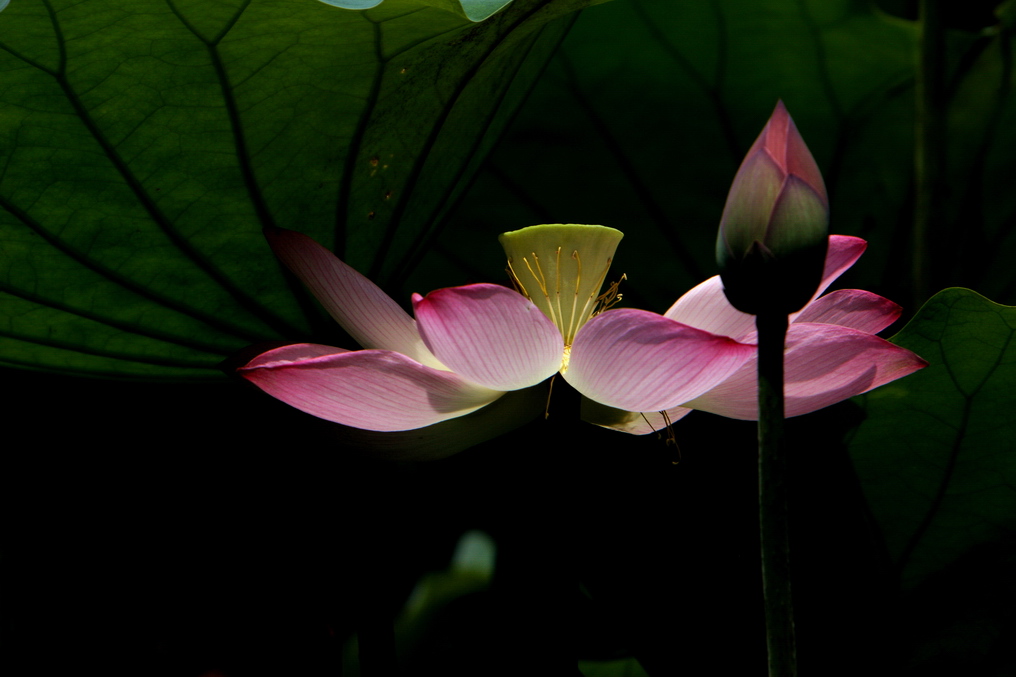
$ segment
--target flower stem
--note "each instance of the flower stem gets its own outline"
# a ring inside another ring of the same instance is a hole
[[[759,476],[760,532],[763,586],[765,608],[769,677],[794,677],[796,673],[796,655],[790,573],[786,472],[786,450],[784,436],[784,391],[783,356],[788,323],[788,316],[776,313],[755,316],[758,335]]]

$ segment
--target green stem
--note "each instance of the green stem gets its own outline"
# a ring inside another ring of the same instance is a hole
[[[796,673],[796,656],[790,572],[786,470],[786,450],[784,436],[783,354],[788,323],[788,316],[779,314],[761,314],[756,317],[758,337],[759,459],[759,493],[762,572],[766,622],[769,677],[794,677]]]

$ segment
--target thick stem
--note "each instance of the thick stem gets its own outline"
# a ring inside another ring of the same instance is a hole
[[[766,622],[769,677],[794,677],[796,673],[796,656],[790,573],[786,468],[786,451],[784,432],[783,354],[788,322],[787,315],[765,314],[756,316],[758,336],[759,457],[759,495],[762,572]]]

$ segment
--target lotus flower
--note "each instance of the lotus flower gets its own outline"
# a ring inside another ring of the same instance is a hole
[[[874,335],[899,318],[900,306],[871,292],[853,289],[840,290],[819,296],[835,279],[856,262],[866,247],[865,241],[855,237],[834,235],[829,237],[828,251],[820,284],[815,296],[797,313],[791,314],[785,352],[785,404],[787,417],[802,415],[836,403],[907,375],[928,365],[921,357]],[[696,409],[735,419],[757,420],[757,361],[753,357],[717,386],[677,407],[661,412],[618,411],[587,402],[582,417],[600,425],[635,434],[645,434],[659,429]],[[720,276],[714,276],[686,293],[659,319],[687,325],[749,344],[756,343],[754,316],[738,311],[726,300]]]
[[[745,157],[732,183],[721,218],[716,248],[717,260],[726,295],[732,305],[743,312],[755,314],[770,312],[784,315],[800,310],[813,295],[821,279],[828,238],[829,206],[824,182],[816,163],[782,102],[778,102],[771,117]]]
[[[603,314],[599,290],[621,233],[601,226],[536,226],[502,236],[520,292],[490,283],[448,288],[412,298],[415,320],[374,284],[304,234],[276,229],[266,235],[280,260],[301,279],[340,325],[364,348],[356,351],[310,343],[290,344],[261,353],[238,370],[239,374],[276,398],[320,418],[366,430],[403,432],[460,417],[493,403],[506,392],[528,388],[559,372],[583,394],[608,406],[650,411],[664,410],[697,397],[729,377],[754,354],[753,346],[665,319],[647,321],[640,311],[614,310]]]

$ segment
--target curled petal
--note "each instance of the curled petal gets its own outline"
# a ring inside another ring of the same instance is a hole
[[[909,351],[863,331],[828,324],[794,323],[788,330],[785,357],[785,409],[787,417],[802,415],[831,405],[907,375],[927,365],[924,360]],[[758,420],[756,358],[744,364],[731,378],[703,395],[685,404],[690,407],[737,419]]]
[[[855,263],[864,252],[868,243],[863,239],[851,236],[837,235],[830,235],[824,268],[821,282],[813,298],[818,297],[841,275]]]
[[[438,290],[423,297],[414,294],[413,302],[420,332],[428,348],[449,368],[468,379],[489,388],[506,391],[535,385],[557,372],[561,367],[564,345],[560,331],[533,303],[515,291],[494,284],[476,284]]]
[[[675,322],[656,314],[634,309],[610,310],[593,318],[580,330],[572,347],[569,366],[563,373],[566,380],[582,394],[602,404],[630,411],[663,411],[692,399],[725,380],[755,353],[755,347]]]
[[[281,229],[265,230],[266,237],[278,258],[304,283],[327,311],[355,341],[365,348],[390,350],[402,353],[421,363],[438,368],[442,366],[425,347],[413,319],[392,299],[371,281],[312,239],[298,232]]]
[[[818,298],[793,317],[793,322],[832,324],[851,328],[868,333],[874,334],[886,328],[898,318],[902,310],[899,305],[878,295],[862,290],[838,290]]]
[[[582,420],[603,427],[631,434],[640,435],[663,431],[669,425],[689,414],[693,410],[682,407],[675,407],[662,412],[631,412],[607,406],[583,397],[581,403],[581,409],[580,413]]]
[[[345,425],[368,430],[391,431],[415,429],[467,414],[497,399],[503,393],[473,384],[453,373],[425,366],[400,353],[380,350],[351,351],[314,344],[296,344],[270,350],[257,356],[237,372],[269,394],[314,416]]]

